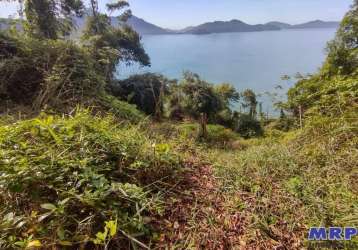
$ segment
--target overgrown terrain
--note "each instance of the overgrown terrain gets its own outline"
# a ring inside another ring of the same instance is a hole
[[[26,17],[20,30],[12,29],[0,34],[0,249],[299,249],[358,249],[358,240],[355,236],[351,242],[333,241],[313,243],[306,240],[309,227],[315,226],[358,226],[358,23],[358,4],[356,0],[342,22],[335,39],[329,43],[327,59],[321,70],[314,75],[300,78],[293,88],[288,91],[287,100],[277,103],[281,116],[276,118],[266,117],[255,93],[250,89],[240,92],[228,83],[214,85],[187,71],[180,80],[171,80],[156,74],[135,75],[123,80],[115,79],[115,67],[120,62],[150,65],[150,61],[141,44],[139,35],[124,23],[131,14],[125,1],[109,4],[107,14],[99,13],[97,0],[90,0],[91,14],[81,40],[73,41],[66,38],[72,29],[70,17],[84,13],[83,1],[42,1],[27,0],[24,7]],[[109,13],[120,11],[119,17],[122,24],[116,28],[110,25]],[[243,106],[241,112],[233,110],[232,103]]]

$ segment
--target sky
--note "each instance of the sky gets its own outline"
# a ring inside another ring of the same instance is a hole
[[[276,21],[286,22],[292,24],[296,24],[319,19],[327,21],[340,21],[354,0],[129,0],[133,14],[147,21],[165,28],[178,29],[211,21],[221,20],[225,21],[234,19],[238,19],[250,24],[255,24]],[[0,17],[7,17],[16,13],[16,8],[15,4],[0,2]],[[102,9],[109,0],[99,0]]]

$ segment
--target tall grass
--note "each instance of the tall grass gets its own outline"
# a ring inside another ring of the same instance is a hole
[[[141,239],[148,241],[152,236],[152,231],[146,218],[151,214],[158,214],[161,210],[160,200],[161,190],[158,185],[153,186],[152,183],[174,176],[179,166],[179,157],[167,150],[161,150],[152,146],[153,142],[136,126],[116,123],[115,116],[94,116],[83,110],[79,110],[74,116],[65,117],[42,115],[35,119],[9,123],[0,127],[0,249],[39,245],[45,248],[66,246],[92,248],[97,244],[109,244],[113,247],[123,246],[123,241],[137,246]],[[117,225],[114,234],[105,234],[107,225]]]
[[[305,129],[291,133],[286,137],[282,137],[276,142],[272,140],[261,140],[261,144],[253,143],[247,150],[237,151],[227,151],[215,150],[205,155],[216,163],[216,175],[221,181],[223,190],[227,193],[229,200],[233,200],[238,194],[244,208],[243,212],[250,218],[251,222],[248,234],[258,230],[267,238],[293,248],[303,244],[307,236],[308,228],[312,226],[358,226],[358,184],[357,180],[358,144],[357,136],[358,120],[355,112],[347,112],[336,119],[320,116],[315,116],[308,120]],[[291,238],[291,243],[287,241],[287,237]],[[330,242],[331,246],[337,246]]]

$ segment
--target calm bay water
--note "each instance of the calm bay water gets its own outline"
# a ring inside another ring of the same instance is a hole
[[[324,60],[326,43],[334,37],[336,29],[312,29],[308,30],[290,30],[259,32],[232,33],[201,35],[163,35],[143,36],[143,42],[144,46],[151,59],[152,66],[148,68],[140,68],[136,65],[128,67],[122,65],[118,67],[118,74],[120,78],[126,77],[131,74],[149,72],[160,73],[170,78],[180,78],[184,70],[189,70],[199,74],[203,79],[215,83],[228,82],[234,85],[239,90],[250,88],[259,94],[268,91],[273,91],[277,84],[284,85],[284,92],[294,82],[283,82],[280,78],[284,75],[294,75],[298,72],[304,74],[316,72]],[[263,101],[267,104],[268,100],[264,98]]]

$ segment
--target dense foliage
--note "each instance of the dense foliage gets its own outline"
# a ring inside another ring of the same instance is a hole
[[[71,41],[53,40],[41,40],[19,36],[0,35],[1,50],[0,75],[0,91],[2,107],[7,102],[19,105],[30,105],[34,110],[38,110],[46,105],[58,108],[62,108],[80,103],[84,103],[102,91],[105,83],[103,77],[95,68],[96,63],[88,52]]]
[[[1,215],[0,226],[0,248],[25,247],[36,239],[41,239],[41,245],[46,248],[53,244],[65,246],[80,246],[88,248],[93,244],[105,244],[108,239],[101,240],[97,233],[102,232],[105,221],[115,221],[121,234],[111,235],[111,246],[116,247],[127,234],[132,235],[139,233],[145,237],[152,235],[145,219],[151,212],[158,213],[160,208],[158,188],[146,186],[162,178],[170,178],[175,172],[179,163],[177,157],[166,150],[162,150],[159,144],[154,148],[138,127],[121,127],[109,116],[105,118],[91,116],[87,111],[78,111],[74,117],[65,118],[46,116],[0,127],[0,167],[1,171],[0,184]]]
[[[82,41],[91,53],[93,58],[99,62],[100,69],[106,77],[107,81],[112,81],[116,70],[116,66],[121,62],[128,64],[132,62],[137,62],[143,66],[150,66],[150,60],[141,43],[141,39],[138,33],[129,26],[124,23],[131,15],[130,9],[121,13],[118,17],[118,21],[125,24],[116,27],[113,25],[111,16],[104,13],[99,12],[98,1],[94,0],[90,0],[92,14],[87,19],[86,27],[82,36]],[[111,14],[115,11],[122,11],[130,5],[125,1],[119,0],[119,1],[106,5],[107,11]]]
[[[328,44],[328,56],[325,64],[322,70],[323,75],[330,77],[337,75],[347,75],[352,74],[357,75],[358,61],[358,22],[357,18],[358,14],[358,4],[356,0],[351,9],[345,16],[341,23],[340,27],[336,35],[335,39]]]
[[[347,109],[356,108],[358,95],[357,91],[358,87],[357,75],[358,63],[358,25],[357,21],[358,11],[358,5],[356,1],[351,10],[347,13],[342,22],[334,40],[328,44],[328,56],[320,72],[313,76],[301,79],[294,87],[289,90],[288,95],[288,101],[286,104],[286,108],[291,111],[297,117],[299,114],[299,108],[301,108],[301,113],[305,113],[307,110],[312,114],[318,114],[330,116],[342,115]]]
[[[74,16],[80,16],[83,14],[84,6],[82,0],[73,0],[69,1],[57,0],[28,0],[23,2],[25,6],[24,10],[26,18],[26,22],[23,24],[27,34],[33,37],[38,38],[56,39],[61,36],[65,36],[68,35],[73,27],[72,18]]]
[[[160,75],[150,73],[140,75],[134,75],[124,80],[120,80],[113,82],[110,88],[111,93],[115,96],[127,101],[128,102],[134,104],[141,110],[147,114],[155,116],[156,118],[160,118],[164,111],[164,96],[167,95],[168,89],[168,79]]]
[[[249,107],[248,115],[234,111],[232,107],[236,106],[240,99],[240,94],[232,85],[225,83],[215,85],[203,80],[196,74],[189,72],[183,74],[183,79],[178,83],[172,83],[169,88],[169,109],[170,117],[177,120],[186,117],[191,117],[192,119],[199,120],[203,127],[208,122],[214,124],[219,124],[236,131],[247,137],[261,135],[262,128],[260,123],[256,119],[256,110],[258,103],[254,92],[248,89],[241,94],[244,98],[243,107]],[[256,131],[253,133],[246,133],[247,130]]]
[[[98,96],[105,96],[105,88],[113,79],[116,65],[120,62],[139,62],[144,65],[149,65],[149,58],[142,46],[139,35],[129,27],[124,25],[117,28],[112,27],[108,16],[97,11],[93,11],[94,18],[88,18],[88,28],[83,35],[84,39],[82,44],[69,40],[65,40],[63,36],[57,36],[62,32],[70,32],[74,28],[71,24],[74,13],[80,15],[84,7],[82,1],[61,1],[35,0],[26,2],[24,8],[27,20],[22,20],[25,33],[14,31],[0,34],[0,70],[1,80],[0,85],[1,107],[6,110],[14,105],[23,105],[35,111],[48,107],[54,109],[68,110],[79,104],[98,106],[102,103],[98,101]],[[127,5],[121,4],[107,6],[109,10],[120,9]],[[90,29],[102,25],[102,30]]]

